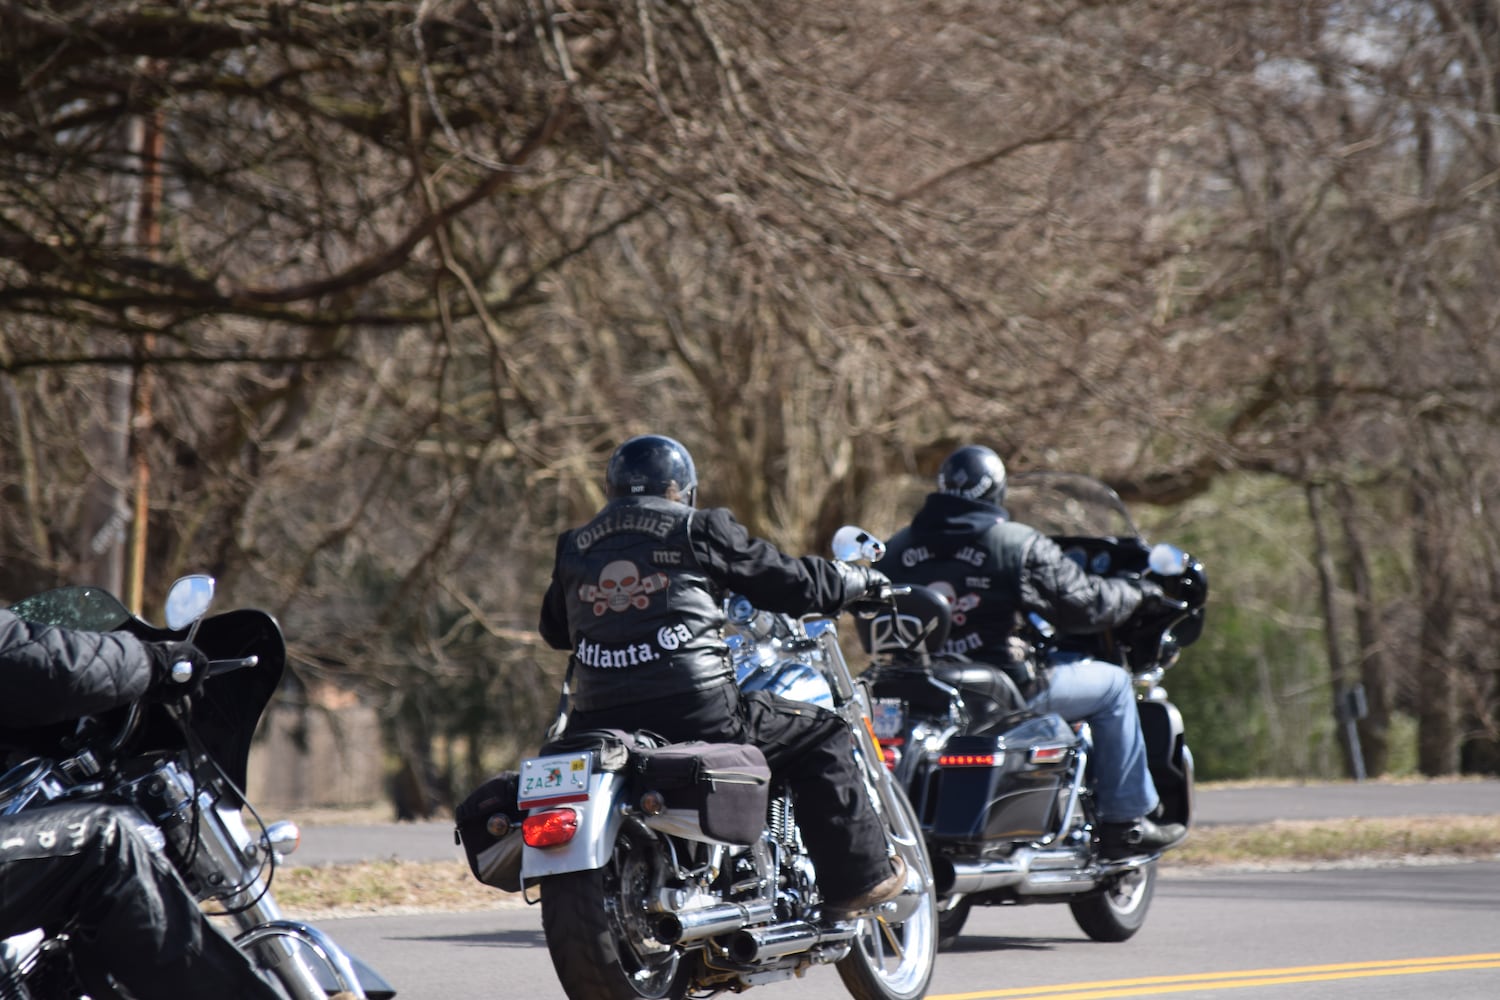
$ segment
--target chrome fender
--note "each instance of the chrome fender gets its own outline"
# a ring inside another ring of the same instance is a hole
[[[587,799],[550,808],[574,809],[578,814],[577,831],[567,843],[539,849],[527,845],[522,848],[521,871],[523,884],[529,884],[538,879],[554,875],[600,868],[608,861],[624,818],[624,784],[621,773],[599,772],[590,776]],[[546,810],[532,810],[537,814]]]

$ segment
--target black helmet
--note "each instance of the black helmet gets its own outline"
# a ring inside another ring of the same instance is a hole
[[[1000,506],[1004,501],[1006,486],[1006,472],[1003,462],[993,450],[983,446],[967,445],[955,450],[943,463],[936,478],[939,492],[985,502]]]
[[[641,435],[629,439],[618,446],[609,460],[606,476],[607,493],[611,498],[646,495],[665,496],[674,487],[682,501],[690,505],[694,504],[697,482],[694,463],[687,449],[675,439],[658,435]]]

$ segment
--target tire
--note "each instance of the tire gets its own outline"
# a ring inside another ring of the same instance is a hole
[[[916,909],[901,923],[892,923],[882,918],[868,917],[861,921],[859,932],[853,941],[849,955],[836,964],[847,991],[857,1000],[915,1000],[924,996],[931,978],[937,954],[937,911],[931,864],[916,816],[904,794],[897,789],[896,798],[907,819],[907,828],[918,833],[914,843],[902,845],[901,850],[910,871],[920,876],[924,891]],[[891,937],[899,943],[899,949],[891,947]]]
[[[627,831],[619,834],[611,860],[601,869],[552,876],[543,881],[541,891],[542,926],[551,958],[562,989],[571,1000],[683,1000],[691,969],[681,950],[654,940],[641,904],[660,864],[650,840]]]
[[[950,907],[939,909],[937,914],[938,926],[938,947],[940,951],[950,948],[957,940],[972,910],[972,901],[966,897],[960,899]]]
[[[1069,906],[1076,923],[1092,940],[1103,942],[1123,942],[1132,937],[1144,924],[1153,895],[1157,874],[1157,867],[1154,861],[1120,877],[1099,893],[1071,902]]]

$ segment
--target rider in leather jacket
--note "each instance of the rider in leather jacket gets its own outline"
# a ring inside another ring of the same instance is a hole
[[[258,976],[245,956],[209,922],[169,861],[140,834],[126,812],[100,803],[51,804],[0,818],[0,938],[42,927],[54,931],[64,926],[85,945],[72,952],[80,976],[96,998],[117,995],[104,976],[111,975],[135,997],[278,1000],[282,993]],[[38,739],[39,728],[127,704],[140,698],[165,700],[189,695],[200,686],[208,665],[203,653],[185,642],[146,642],[126,633],[100,633],[36,625],[0,608],[0,672],[6,691],[0,699],[0,746],[29,746]],[[187,681],[173,681],[171,667],[184,660],[195,668]]]
[[[1166,599],[1159,587],[1089,574],[1072,562],[1050,538],[1034,528],[1011,521],[1003,507],[1006,473],[1002,461],[991,449],[970,444],[950,454],[939,471],[937,486],[909,525],[890,539],[885,556],[875,565],[896,582],[934,586],[954,604],[953,626],[943,652],[997,665],[1010,662],[1008,643],[1020,612],[1036,612],[1061,632],[1092,632],[1120,624]],[[1130,674],[1115,665],[1080,657],[1055,658],[1027,704],[1035,710],[1054,712],[1071,721],[1088,719],[1092,733],[1103,853],[1116,856],[1172,846],[1187,834],[1182,824],[1157,824],[1149,817],[1160,802],[1150,774]]]
[[[732,590],[759,607],[793,614],[833,612],[889,584],[883,575],[869,569],[809,556],[795,559],[748,533],[726,508],[696,509],[696,473],[686,448],[671,438],[645,434],[618,446],[607,468],[608,503],[591,521],[560,536],[552,580],[543,600],[538,631],[552,647],[570,651],[571,733],[592,728],[647,729],[674,741],[700,740],[751,743],[761,747],[773,772],[785,777],[799,804],[798,821],[832,912],[865,910],[899,893],[905,873],[888,859],[884,833],[867,799],[852,758],[852,737],[842,719],[824,709],[761,692],[740,693],[725,641],[723,599]]]

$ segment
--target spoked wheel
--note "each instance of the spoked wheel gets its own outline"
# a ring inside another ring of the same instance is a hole
[[[1153,894],[1157,873],[1156,863],[1152,861],[1124,874],[1099,893],[1069,903],[1076,924],[1093,940],[1103,942],[1122,942],[1132,937],[1144,924]]]
[[[577,1000],[679,1000],[686,994],[689,966],[681,950],[656,940],[645,907],[658,873],[658,859],[648,838],[625,831],[617,839],[612,859],[601,869],[551,876],[543,882],[541,892],[542,923],[547,944],[559,981],[568,997]]]
[[[915,888],[915,898],[904,896],[898,899],[901,910],[910,914],[898,922],[876,914],[862,920],[848,956],[838,962],[837,969],[847,989],[856,1000],[914,1000],[925,995],[935,964],[937,949],[937,911],[930,859],[920,833],[920,826],[905,796],[898,792],[896,797],[907,817],[907,829],[919,832],[915,842],[901,843],[900,850],[908,865],[908,889]]]

